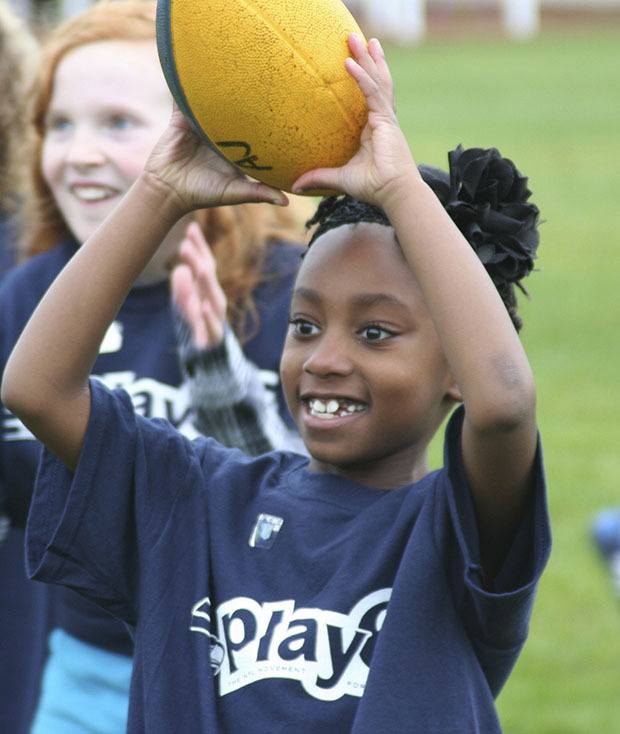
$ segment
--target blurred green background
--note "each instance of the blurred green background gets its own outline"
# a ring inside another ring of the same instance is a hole
[[[532,300],[520,299],[525,325],[522,334],[538,383],[539,419],[545,453],[554,542],[551,560],[541,583],[527,645],[498,702],[505,734],[614,734],[620,732],[620,604],[613,596],[608,576],[590,541],[589,530],[593,515],[600,509],[620,503],[620,386],[620,234],[620,27],[543,33],[536,41],[518,44],[500,38],[429,40],[415,49],[385,48],[395,79],[398,113],[417,160],[447,168],[447,151],[462,142],[466,147],[497,147],[531,178],[532,200],[540,206],[543,220],[537,270],[526,282]],[[433,449],[434,464],[441,460],[437,443]]]

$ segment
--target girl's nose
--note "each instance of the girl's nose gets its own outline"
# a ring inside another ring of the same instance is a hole
[[[105,153],[96,137],[88,131],[77,129],[72,137],[68,147],[65,159],[66,164],[79,168],[85,168],[103,165],[106,159]]]
[[[341,340],[336,344],[336,340],[323,338],[312,343],[312,348],[305,360],[303,364],[304,371],[319,377],[340,376],[346,376],[351,374],[354,368],[354,364],[351,357],[347,352]]]

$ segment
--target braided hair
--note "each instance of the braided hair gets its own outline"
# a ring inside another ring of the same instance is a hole
[[[518,172],[511,160],[502,157],[497,149],[464,148],[459,146],[448,154],[450,172],[425,165],[418,166],[421,176],[437,196],[451,218],[479,257],[495,285],[517,332],[522,328],[522,321],[517,312],[516,287],[528,295],[520,280],[533,270],[539,238],[538,232],[539,210],[535,205],[527,201],[531,193],[527,186],[528,179]],[[378,206],[359,201],[347,195],[326,197],[320,203],[315,214],[306,224],[307,229],[314,227],[309,243],[309,247],[323,234],[344,224],[373,223],[392,226],[385,214]]]

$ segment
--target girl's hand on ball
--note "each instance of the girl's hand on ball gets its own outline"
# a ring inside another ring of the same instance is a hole
[[[413,175],[420,176],[408,145],[396,118],[392,78],[379,40],[372,39],[366,44],[357,34],[351,34],[348,41],[352,58],[347,58],[345,64],[349,73],[355,80],[366,98],[368,109],[368,119],[361,136],[360,148],[350,161],[342,167],[317,169],[304,174],[293,184],[293,190],[296,194],[309,189],[334,189],[345,192],[354,197],[380,206],[389,196],[397,195],[398,187]]]
[[[169,125],[151,153],[145,168],[145,174],[169,189],[183,213],[197,209],[231,204],[264,202],[286,206],[289,200],[282,192],[267,185],[251,180],[200,139],[175,103]]]
[[[186,235],[179,248],[179,257],[181,261],[173,270],[171,278],[171,287],[173,299],[182,316],[191,329],[193,345],[199,349],[218,346],[223,339],[227,308],[227,300],[217,277],[215,260],[199,225],[193,221],[187,228]]]

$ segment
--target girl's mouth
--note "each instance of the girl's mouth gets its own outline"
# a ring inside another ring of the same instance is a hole
[[[109,187],[104,185],[84,184],[83,185],[75,184],[70,187],[72,194],[80,201],[89,203],[105,201],[118,195],[118,191]]]
[[[338,398],[334,397],[321,399],[312,397],[303,400],[309,415],[324,421],[334,420],[338,418],[348,418],[366,410],[368,406],[364,403],[354,401],[348,398]]]

